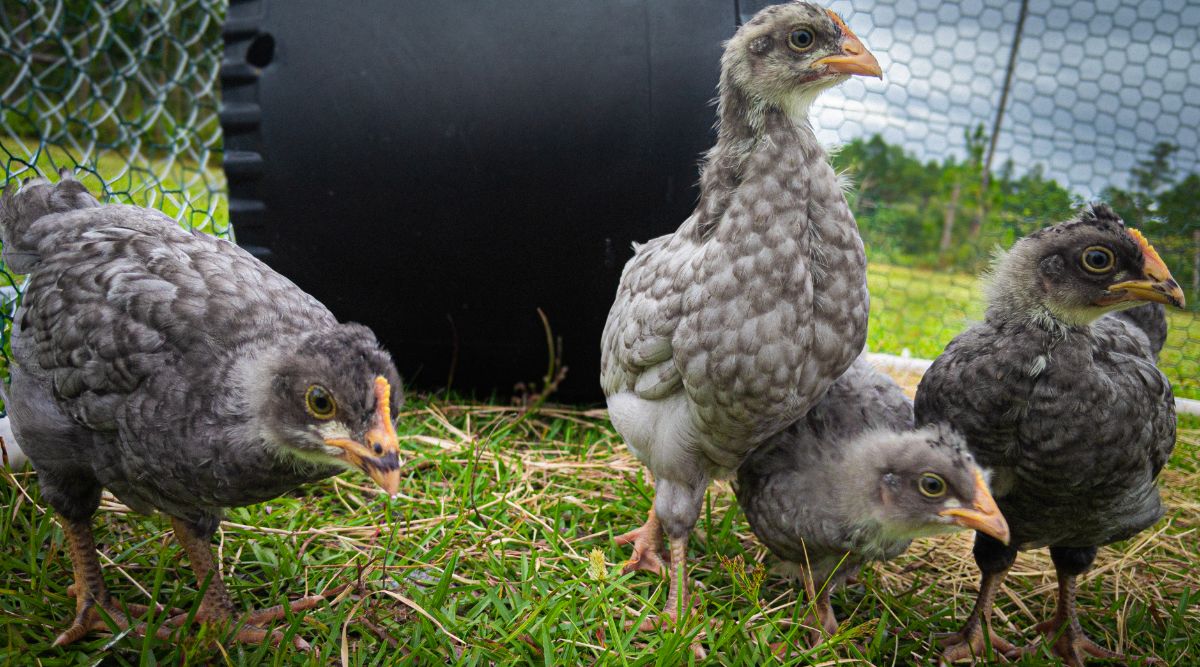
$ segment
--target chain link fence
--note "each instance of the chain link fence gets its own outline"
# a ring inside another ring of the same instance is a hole
[[[1064,219],[1085,202],[1105,199],[1152,240],[1189,294],[1189,312],[1172,314],[1171,334],[1161,363],[1182,396],[1200,398],[1200,234],[1200,166],[1200,86],[1200,7],[1183,0],[1034,1],[838,0],[832,4],[878,56],[887,74],[884,83],[856,78],[819,101],[813,120],[823,141],[843,146],[834,161],[858,183],[851,199],[870,253],[873,303],[869,344],[874,351],[933,358],[962,327],[983,314],[975,277],[996,248],[1050,222]],[[6,0],[0,7],[0,155],[6,180],[70,167],[106,199],[158,207],[187,226],[224,236],[231,235],[219,161],[221,142],[216,98],[225,0],[160,1]],[[2,272],[0,283],[6,327],[19,287],[19,280]],[[735,10],[746,19],[767,1],[733,0]]]

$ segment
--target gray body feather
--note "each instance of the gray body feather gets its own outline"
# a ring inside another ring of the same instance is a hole
[[[980,464],[993,469],[993,493],[1012,530],[1013,543],[1025,549],[1043,546],[1098,546],[1130,537],[1156,522],[1163,512],[1155,479],[1170,454],[1175,442],[1175,416],[1171,384],[1154,364],[1166,327],[1162,307],[1153,304],[1101,317],[1089,326],[1046,329],[1034,320],[1008,319],[990,310],[987,318],[955,338],[922,378],[916,401],[917,423],[949,422],[963,433]],[[1149,321],[1146,330],[1135,324]]]

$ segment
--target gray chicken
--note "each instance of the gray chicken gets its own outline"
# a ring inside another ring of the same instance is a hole
[[[737,473],[737,498],[755,534],[802,581],[815,612],[813,642],[836,631],[838,624],[829,601],[832,589],[865,563],[889,560],[901,554],[913,539],[965,527],[980,530],[1006,543],[1009,530],[989,491],[984,474],[967,451],[961,437],[948,428],[934,425],[913,432],[913,407],[896,383],[860,357],[834,384],[808,415],[773,437],[752,453]]]
[[[56,185],[37,178],[17,190],[11,182],[0,199],[0,234],[7,268],[29,275],[12,330],[11,384],[5,394],[14,432],[35,467],[43,497],[61,516],[74,570],[77,614],[54,643],[62,646],[106,625],[99,608],[123,629],[146,610],[142,605],[118,605],[104,584],[90,525],[104,487],[137,512],[165,512],[205,591],[196,621],[234,624],[235,610],[208,543],[226,508],[261,502],[349,467],[361,469],[392,495],[399,484],[399,447],[391,416],[400,402],[399,374],[368,328],[338,322],[320,303],[232,243],[184,230],[158,211],[123,205],[102,205],[66,173]],[[279,641],[282,635],[261,626],[284,615],[286,605],[247,615],[235,638],[245,642]],[[322,598],[314,595],[291,604],[295,610],[313,607]]]
[[[639,246],[625,268],[602,337],[602,381],[613,425],[655,478],[655,504],[644,526],[618,538],[618,543],[632,543],[634,552],[626,568],[661,572],[661,529],[669,535],[672,572],[666,610],[672,620],[688,605],[685,550],[711,478],[731,475],[755,446],[804,415],[863,349],[868,308],[863,245],[840,184],[808,122],[808,109],[818,94],[854,74],[882,76],[878,63],[836,13],[811,4],[796,2],[766,8],[741,27],[725,47],[719,88],[718,141],[705,157],[698,206],[677,231]]]
[[[1162,303],[1182,307],[1185,295],[1151,245],[1106,206],[1096,205],[1074,219],[1024,237],[997,260],[987,283],[988,306],[985,320],[956,337],[925,374],[914,404],[918,424],[947,422],[963,433],[978,462],[994,471],[993,492],[1013,532],[1010,546],[978,533],[973,553],[983,577],[976,605],[961,631],[949,638],[943,657],[946,662],[983,654],[986,627],[993,647],[1010,657],[1022,652],[990,631],[990,615],[996,591],[1019,551],[1049,546],[1059,583],[1055,616],[1036,627],[1055,654],[1071,665],[1083,665],[1084,656],[1120,658],[1089,640],[1080,628],[1075,609],[1075,578],[1091,565],[1098,547],[1136,535],[1163,515],[1155,479],[1174,447],[1176,421],[1170,381],[1154,366],[1166,332]]]

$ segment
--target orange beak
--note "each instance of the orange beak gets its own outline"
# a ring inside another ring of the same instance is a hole
[[[1109,286],[1106,295],[1097,301],[1097,305],[1107,305],[1127,301],[1150,301],[1183,308],[1185,304],[1185,294],[1157,252],[1149,242],[1138,230],[1130,228],[1126,231],[1134,240],[1142,251],[1144,259],[1144,271],[1145,279],[1125,281]]]
[[[976,469],[975,474],[976,480],[973,507],[969,508],[952,508],[941,511],[939,515],[953,517],[955,523],[965,528],[973,529],[991,536],[1005,544],[1009,544],[1010,536],[1010,531],[1007,523],[990,492],[982,473]]]
[[[360,469],[379,485],[389,496],[395,496],[398,490],[400,477],[399,470],[400,465],[398,440],[390,414],[390,385],[386,379],[381,376],[374,379],[374,391],[376,402],[372,425],[365,434],[362,442],[345,438],[330,438],[325,440],[326,444],[343,450],[342,459]]]
[[[826,65],[831,72],[853,75],[873,76],[882,79],[882,70],[875,56],[865,47],[861,41],[836,13],[827,9],[827,12],[843,32],[842,54],[825,57],[815,62],[816,65]]]

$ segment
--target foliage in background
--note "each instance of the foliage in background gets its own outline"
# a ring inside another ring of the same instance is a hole
[[[0,13],[0,127],[8,137],[36,138],[33,145],[4,149],[5,177],[11,177],[35,166],[42,152],[51,146],[64,149],[57,166],[87,168],[101,150],[119,154],[138,175],[125,183],[145,187],[156,183],[159,171],[139,163],[152,160],[181,161],[195,170],[207,165],[214,149],[220,150],[216,87],[225,2],[221,0],[165,0],[160,2],[68,0],[7,0]],[[121,194],[119,181],[111,187],[112,194]],[[117,180],[106,174],[106,184]]]
[[[987,191],[983,195],[983,155],[988,139],[981,125],[964,136],[967,159],[960,161],[952,155],[940,161],[922,162],[902,147],[888,143],[879,135],[851,140],[833,156],[834,166],[850,175],[856,184],[849,198],[872,259],[898,265],[976,273],[987,265],[994,246],[1008,247],[1016,238],[1068,217],[1087,202],[1048,176],[1040,163],[1019,177],[1011,160],[989,177]],[[1149,148],[1147,156],[1132,169],[1130,190],[1108,185],[1102,192],[1101,200],[1109,202],[1128,224],[1144,231],[1193,300],[1200,296],[1200,174],[1179,175],[1171,159],[1180,147],[1163,141]]]
[[[1010,160],[990,178],[986,193],[982,189],[983,157],[988,139],[981,126],[964,134],[967,158],[961,161],[951,154],[940,161],[920,161],[901,146],[889,144],[879,135],[851,140],[832,157],[835,167],[853,177],[855,184],[849,200],[859,222],[871,259],[902,265],[974,273],[986,266],[993,246],[1008,246],[1016,239],[1051,222],[1066,218],[1082,201],[1046,175],[1040,164],[1018,177]]]

